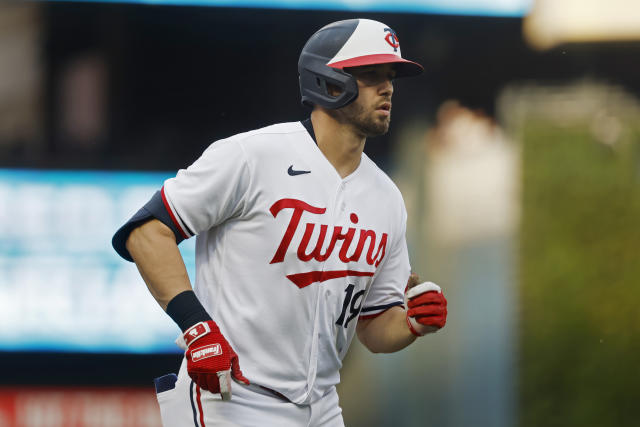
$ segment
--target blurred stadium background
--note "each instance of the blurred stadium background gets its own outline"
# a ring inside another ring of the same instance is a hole
[[[340,394],[347,426],[640,426],[640,176],[640,3],[636,0],[379,0],[133,0],[118,2],[0,2],[0,408],[0,427],[160,426],[151,379],[177,369],[181,356],[171,342],[178,330],[154,303],[133,266],[118,259],[110,246],[110,236],[169,176],[190,163],[214,140],[274,122],[300,120],[309,114],[298,102],[296,63],[299,51],[312,32],[331,21],[359,16],[384,21],[400,34],[404,54],[426,65],[423,78],[397,81],[391,133],[368,142],[366,152],[396,180],[405,197],[410,216],[409,233],[413,270],[443,286],[451,307],[447,328],[395,355],[371,355],[356,341],[343,367]],[[193,261],[193,241],[182,248],[188,264]]]

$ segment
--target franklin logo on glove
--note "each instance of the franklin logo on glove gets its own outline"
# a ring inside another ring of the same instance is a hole
[[[218,356],[222,354],[222,350],[220,344],[216,344],[200,347],[191,351],[191,358],[193,362],[198,361],[209,357]]]

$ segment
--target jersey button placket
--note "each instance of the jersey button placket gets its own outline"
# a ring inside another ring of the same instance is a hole
[[[313,333],[313,339],[310,362],[313,367],[308,374],[307,381],[310,393],[316,378],[318,366],[318,343],[320,331],[319,321],[320,317],[320,312],[324,307],[322,295],[325,288],[322,286],[315,286],[315,307]],[[342,200],[342,193],[344,186],[343,182],[337,186],[334,196],[333,204],[328,204],[326,212],[330,229],[337,224],[341,215],[339,207]],[[331,256],[326,260],[321,262],[320,269],[323,273],[327,268],[327,260],[331,266]]]
[[[343,194],[345,186],[345,182],[339,182],[335,189],[333,203],[327,206],[327,224],[332,231],[336,226],[340,227],[340,226],[344,227],[344,224],[342,220],[346,206],[344,202]],[[336,266],[332,264],[335,260],[339,251],[340,242],[336,242],[336,246],[338,249],[334,248],[333,254],[323,262],[321,268],[323,272],[327,269],[327,263],[330,271]],[[328,233],[329,238],[330,240],[333,233]]]
[[[346,209],[346,204],[344,199],[344,195],[346,188],[346,183],[342,182],[340,186],[339,195],[340,205],[340,211],[341,215],[339,216],[344,216],[344,212]]]
[[[341,227],[343,235],[349,226],[346,220],[347,216],[346,209],[347,209],[345,197],[346,191],[346,184],[343,180],[338,187],[336,193],[334,208],[332,214],[332,225],[336,227]],[[345,241],[340,241],[336,246],[335,252],[337,253],[344,242]],[[333,260],[337,262],[336,258]]]

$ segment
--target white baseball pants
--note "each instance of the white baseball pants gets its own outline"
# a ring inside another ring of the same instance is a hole
[[[187,374],[184,360],[174,385],[175,375],[162,377],[156,381],[157,398],[159,403],[163,427],[317,427],[344,427],[342,412],[338,402],[338,394],[334,388],[321,399],[309,405],[297,405],[256,386],[249,386],[236,382],[232,383],[232,397],[230,401],[222,401],[220,394],[214,394],[197,386]]]

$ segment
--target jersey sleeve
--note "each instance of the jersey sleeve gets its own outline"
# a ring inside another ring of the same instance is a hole
[[[372,318],[395,306],[402,306],[404,303],[404,291],[411,271],[406,240],[406,212],[403,207],[402,224],[399,233],[399,238],[395,240],[387,259],[381,264],[381,270],[376,276],[373,282],[365,300],[360,315],[360,319]]]
[[[250,181],[250,173],[245,153],[239,141],[232,139],[212,143],[197,161],[186,169],[180,170],[175,177],[166,180],[161,190],[162,200],[172,220],[184,238],[189,238],[213,227],[230,218],[241,215],[245,207],[245,200]]]

